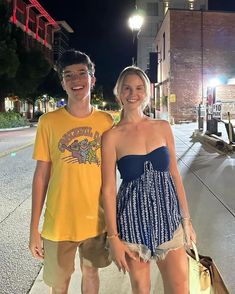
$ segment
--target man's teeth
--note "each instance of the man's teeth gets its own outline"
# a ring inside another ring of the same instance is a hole
[[[77,86],[79,87],[73,87],[72,89],[74,90],[78,90],[84,88],[81,86]]]

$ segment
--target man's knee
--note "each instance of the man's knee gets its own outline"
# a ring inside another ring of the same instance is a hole
[[[49,293],[54,294],[67,294],[68,292],[69,282],[68,280],[65,284],[58,286],[60,287],[55,287],[51,288],[51,292]]]
[[[83,276],[89,278],[96,278],[98,275],[98,268],[88,266],[84,265],[81,265],[81,271]]]

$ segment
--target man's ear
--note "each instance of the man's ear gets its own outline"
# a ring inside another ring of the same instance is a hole
[[[91,79],[91,88],[94,88],[96,81],[96,77],[93,76]]]
[[[61,84],[62,87],[64,91],[65,90],[64,81],[62,79]]]

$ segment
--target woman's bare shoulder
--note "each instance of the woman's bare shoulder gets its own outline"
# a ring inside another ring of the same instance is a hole
[[[170,126],[169,122],[167,120],[157,119],[151,119],[151,122],[155,124],[157,126],[164,128],[169,128]]]
[[[118,135],[120,128],[120,126],[119,125],[115,125],[110,129],[109,129],[103,133],[102,138],[106,140],[110,140],[111,138],[111,140],[115,139]]]

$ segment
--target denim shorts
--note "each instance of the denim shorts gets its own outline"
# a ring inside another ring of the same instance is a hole
[[[156,249],[154,256],[151,256],[151,254],[149,250],[143,245],[137,244],[133,244],[123,241],[124,244],[133,252],[137,253],[137,255],[142,261],[147,262],[150,260],[155,260],[157,261],[164,260],[168,252],[185,246],[185,242],[184,233],[181,223],[175,232],[172,239],[160,245]]]

